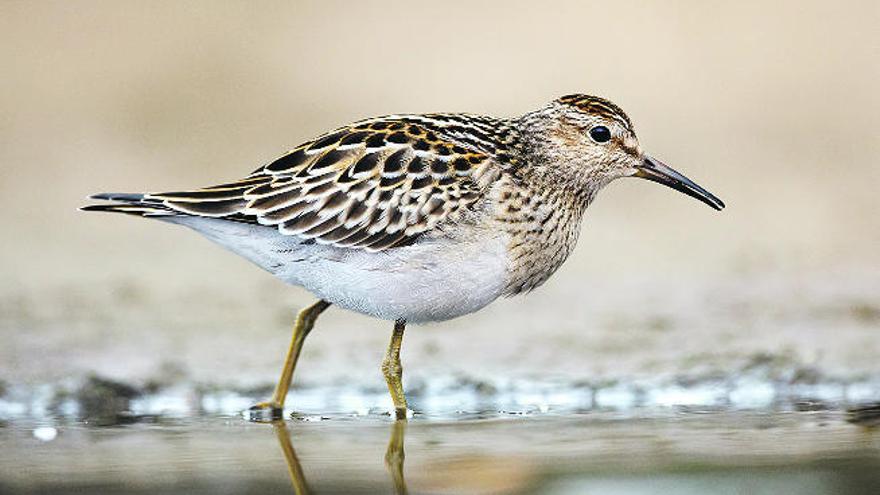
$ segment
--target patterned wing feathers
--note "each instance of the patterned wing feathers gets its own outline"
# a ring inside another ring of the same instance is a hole
[[[489,155],[475,148],[442,139],[438,133],[424,125],[389,118],[370,121],[332,132],[306,143],[259,169],[243,180],[193,191],[147,195],[149,199],[162,202],[165,206],[188,214],[219,217],[234,215],[253,219],[260,224],[277,227],[282,234],[300,236],[328,244],[377,251],[405,244],[445,220],[450,219],[480,198],[482,192],[475,178],[480,168],[490,161]]]

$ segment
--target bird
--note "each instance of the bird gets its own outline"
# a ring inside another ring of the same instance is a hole
[[[391,338],[381,366],[398,420],[407,418],[408,407],[402,383],[401,348],[406,325],[445,321],[480,310],[498,298],[525,294],[540,286],[562,265],[575,247],[586,210],[602,188],[618,178],[635,177],[663,184],[721,211],[725,203],[693,181],[642,150],[631,120],[621,108],[605,98],[583,94],[565,95],[521,116],[502,118],[466,113],[392,114],[361,120],[325,133],[260,166],[244,178],[207,187],[159,193],[100,193],[89,197],[103,202],[84,205],[83,210],[128,214],[186,226],[219,245],[247,259],[284,282],[310,291],[318,300],[298,313],[280,378],[271,399],[252,406],[253,414],[281,418],[302,345],[319,317],[331,305],[394,323]]]

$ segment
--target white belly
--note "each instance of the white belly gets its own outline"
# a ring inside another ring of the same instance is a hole
[[[255,263],[289,284],[301,286],[321,298],[341,307],[386,320],[402,319],[414,323],[446,320],[479,310],[503,294],[508,278],[506,247],[508,240],[503,234],[479,240],[467,239],[452,242],[443,238],[421,240],[412,245],[381,252],[368,252],[357,249],[338,248],[315,243],[303,244],[300,238],[282,235],[272,228],[212,219],[185,217],[175,217],[175,222],[187,225],[205,236]]]

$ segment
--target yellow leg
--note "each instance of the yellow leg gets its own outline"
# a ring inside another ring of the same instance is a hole
[[[406,495],[408,492],[403,470],[405,457],[404,444],[406,421],[395,421],[392,427],[392,431],[387,448],[385,458],[385,466],[390,475],[394,489],[395,495]]]
[[[384,359],[381,368],[386,380],[395,408],[395,415],[397,419],[406,419],[407,405],[402,385],[402,367],[400,361],[400,350],[406,322],[398,319],[395,324],[391,340]]]
[[[317,318],[331,303],[322,299],[310,306],[305,308],[298,313],[294,327],[291,342],[280,377],[271,400],[267,402],[261,402],[251,407],[251,419],[257,420],[266,419],[279,419],[283,414],[283,408],[286,396],[290,387],[296,364],[306,337],[312,329]]]

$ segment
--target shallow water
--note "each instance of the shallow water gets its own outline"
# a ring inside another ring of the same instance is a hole
[[[72,420],[13,420],[0,427],[0,493],[391,493],[606,493],[728,493],[869,494],[880,488],[880,431],[850,422],[853,418],[840,411],[684,411],[680,409],[646,409],[624,412],[555,413],[509,412],[460,413],[458,420],[417,415],[406,423],[395,423],[383,414],[303,416],[272,424],[249,423],[239,416],[212,415],[178,418],[155,416],[137,418],[134,423],[103,426]]]
[[[847,494],[880,493],[880,382],[871,376],[842,382],[800,369],[751,367],[730,376],[663,377],[607,383],[559,379],[471,379],[440,375],[410,383],[409,400],[416,412],[407,423],[391,421],[387,391],[362,384],[293,388],[284,422],[251,423],[239,412],[267,395],[270,388],[240,389],[209,387],[185,380],[146,386],[93,376],[37,385],[7,384],[0,398],[0,493],[478,493],[521,494],[748,493]]]

